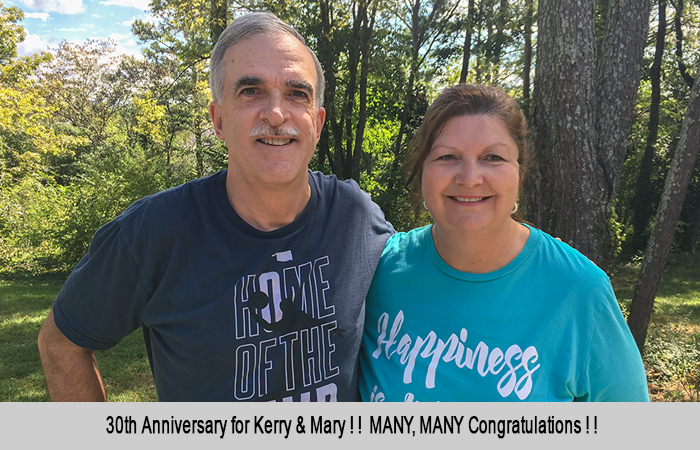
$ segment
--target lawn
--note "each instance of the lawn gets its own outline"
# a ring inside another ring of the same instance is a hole
[[[686,255],[671,255],[656,300],[646,345],[644,358],[652,401],[700,401],[700,295],[700,257],[692,258]],[[67,274],[48,274],[33,277],[21,276],[0,278],[0,401],[48,401],[36,341],[40,327]],[[112,349],[96,353],[109,401],[156,401],[157,398],[141,332],[137,330]],[[612,276],[613,286],[625,312],[632,298],[638,265],[625,265],[616,268]]]
[[[37,337],[42,322],[46,317],[53,301],[66,278],[66,274],[51,274],[31,277],[15,277],[11,279],[0,279],[0,401],[48,401],[37,345]],[[109,350],[96,353],[109,401],[156,401],[157,399],[141,331],[136,331],[126,338],[117,346]]]
[[[644,360],[648,378],[650,395],[653,401],[700,401],[700,254],[694,258],[689,255],[671,255],[664,274],[657,295],[645,345]],[[613,285],[618,299],[622,303],[623,311],[629,307],[633,294],[639,265],[626,265],[618,268],[612,276]]]

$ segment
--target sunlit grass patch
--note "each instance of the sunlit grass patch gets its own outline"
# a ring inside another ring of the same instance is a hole
[[[658,290],[648,331],[643,358],[647,372],[651,399],[655,401],[700,401],[700,258],[687,255],[671,255]],[[640,263],[617,267],[612,279],[616,294],[624,309],[629,309],[633,295]]]
[[[49,401],[38,351],[37,339],[40,328],[49,311],[55,297],[61,289],[64,279],[53,275],[48,277],[26,277],[10,280],[0,280],[0,401]],[[119,345],[112,349],[96,353],[109,401],[156,401],[157,398],[141,332],[137,331],[123,340]]]

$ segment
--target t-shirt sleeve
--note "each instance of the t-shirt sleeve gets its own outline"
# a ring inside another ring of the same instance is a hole
[[[53,311],[56,325],[67,338],[80,347],[95,350],[102,350],[114,346],[124,337],[141,326],[140,314],[149,296],[147,290],[142,281],[139,267],[121,234],[121,224],[115,219],[98,230],[92,241],[87,255],[80,261],[71,274],[54,302]]]
[[[588,393],[588,397],[580,400],[595,401],[629,402],[636,401],[649,401],[648,387],[644,368],[640,354],[615,298],[612,288],[608,283],[606,291],[606,301],[600,311],[590,344],[587,363],[584,367],[584,374],[581,379],[583,384],[582,391]]]

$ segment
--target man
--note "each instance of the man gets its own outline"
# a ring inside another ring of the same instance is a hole
[[[209,111],[217,136],[227,144],[229,157],[228,170],[142,199],[97,232],[86,255],[67,280],[41,330],[38,343],[51,400],[105,400],[105,393],[92,350],[107,349],[141,326],[160,401],[344,401],[357,399],[357,356],[362,334],[365,296],[384,245],[393,230],[377,206],[356,185],[307,170],[324,122],[322,68],[299,34],[270,13],[252,13],[235,20],[222,35],[212,53],[211,80],[213,99]]]

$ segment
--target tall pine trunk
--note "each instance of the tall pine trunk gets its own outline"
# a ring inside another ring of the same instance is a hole
[[[656,144],[658,137],[661,100],[661,74],[665,47],[666,25],[666,0],[659,0],[657,33],[654,61],[650,69],[651,91],[651,102],[649,112],[649,117],[647,141],[637,177],[635,193],[632,202],[633,213],[632,218],[633,232],[630,245],[634,251],[646,249],[648,237],[647,227],[654,212],[654,207],[652,199],[652,175]]]
[[[642,68],[642,57],[647,34],[651,0],[611,0],[607,11],[604,35],[597,49],[595,33],[595,0],[541,0],[538,9],[538,48],[534,89],[532,119],[534,134],[533,176],[527,181],[524,197],[527,206],[526,217],[538,226],[570,243],[606,271],[613,256],[613,236],[610,225],[610,215],[619,186],[621,170],[633,119],[632,115]]]
[[[700,146],[700,83],[695,83],[691,93],[689,104],[681,129],[680,139],[667,177],[657,213],[655,222],[643,260],[630,309],[628,324],[640,351],[643,351],[655,298],[671,246],[691,175],[693,171]]]

